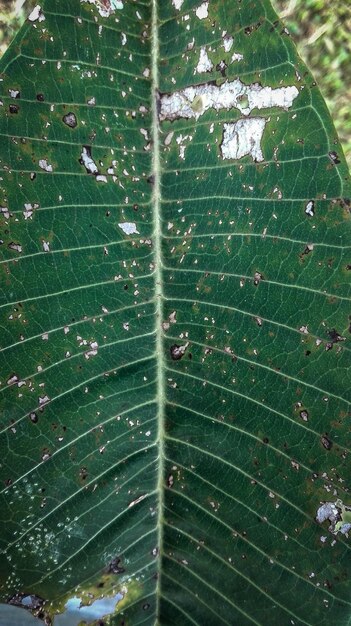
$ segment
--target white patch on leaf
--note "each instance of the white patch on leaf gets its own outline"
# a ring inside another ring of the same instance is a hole
[[[305,213],[311,217],[315,216],[314,215],[314,201],[312,200],[310,201],[308,201],[305,207]]]
[[[243,55],[239,53],[234,53],[231,58],[231,62],[237,62],[243,60]]]
[[[236,108],[245,116],[250,114],[253,109],[261,109],[275,107],[287,109],[291,107],[299,92],[295,86],[282,87],[274,89],[268,86],[264,87],[257,83],[246,85],[236,78],[233,82],[226,81],[219,86],[211,84],[206,84],[188,87],[182,90],[162,95],[160,99],[161,104],[159,117],[160,121],[167,120],[173,120],[177,118],[198,118],[211,108],[216,110]]]
[[[45,17],[43,13],[42,12],[41,7],[40,5],[36,5],[28,17],[28,20],[32,22],[38,21],[41,22],[45,20]]]
[[[51,164],[50,165],[46,159],[40,159],[39,162],[39,167],[44,170],[48,172],[52,172],[53,170],[53,168]]]
[[[206,49],[205,47],[202,47],[200,51],[200,55],[198,63],[195,69],[195,72],[199,73],[211,71],[213,68],[213,64],[209,58],[207,54]]]
[[[229,52],[231,50],[234,41],[232,36],[228,35],[225,35],[224,39],[223,37],[223,47],[225,51],[225,52]]]
[[[128,235],[135,234],[139,234],[139,232],[137,229],[136,223],[132,222],[121,222],[123,223],[118,223],[118,226],[122,229],[124,233]]]
[[[263,161],[264,159],[261,147],[261,142],[266,122],[266,118],[249,118],[247,119],[241,119],[233,124],[224,124],[223,140],[221,146],[221,151],[223,159],[238,159],[250,155],[255,162]]]
[[[83,147],[81,155],[81,162],[85,167],[88,172],[94,174],[98,174],[98,168],[91,156],[88,149],[84,146]]]
[[[185,153],[186,145],[183,143],[186,141],[192,141],[193,137],[192,135],[184,135],[184,137],[181,133],[176,139],[176,142],[179,146],[179,157],[183,160],[185,160]]]
[[[119,0],[106,0],[103,2],[100,0],[81,0],[81,3],[87,3],[87,2],[96,6],[101,17],[109,17],[116,11],[114,10],[119,10],[123,9],[124,5],[123,1]]]
[[[209,2],[207,1],[208,2],[203,2],[195,11],[196,16],[200,19],[203,19],[208,17],[208,10]]]
[[[181,8],[184,1],[185,0],[172,0],[172,3],[175,8],[175,9],[179,11]]]

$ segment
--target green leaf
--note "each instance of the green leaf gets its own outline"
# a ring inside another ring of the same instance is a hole
[[[342,150],[320,92],[268,1],[176,0],[139,2],[108,0],[47,0],[33,12],[1,62],[0,150],[1,264],[1,540],[0,585],[2,601],[29,611],[57,625],[97,620],[107,614],[109,624],[210,624],[348,625],[350,616],[350,464],[349,460],[350,338],[350,185]]]

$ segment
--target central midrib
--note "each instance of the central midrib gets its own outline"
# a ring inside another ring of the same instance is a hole
[[[152,203],[153,209],[154,233],[153,231],[155,258],[155,269],[156,325],[155,331],[156,337],[157,381],[157,417],[158,431],[157,435],[158,457],[158,482],[157,486],[158,496],[158,509],[157,520],[158,574],[156,592],[156,616],[155,625],[159,624],[160,608],[160,593],[163,535],[164,485],[164,427],[165,383],[164,351],[162,325],[163,311],[162,262],[162,248],[161,244],[162,234],[162,224],[160,212],[160,161],[159,138],[159,125],[157,105],[158,83],[158,63],[159,53],[157,0],[152,0],[151,54],[152,58],[151,64],[152,80],[152,126],[153,156],[152,163],[154,182]]]

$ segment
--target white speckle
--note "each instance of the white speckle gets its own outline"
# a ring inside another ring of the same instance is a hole
[[[15,99],[19,97],[20,93],[20,91],[18,90],[10,89],[8,90],[11,98]]]
[[[137,230],[136,223],[132,222],[121,222],[123,223],[118,223],[118,226],[122,229],[124,233],[128,235],[135,234],[139,234],[139,231]]]
[[[245,116],[249,115],[253,109],[261,109],[275,107],[290,108],[299,93],[295,86],[284,87],[273,89],[269,86],[263,87],[257,83],[246,85],[238,78],[233,81],[226,81],[219,86],[211,84],[205,84],[188,87],[182,90],[161,96],[160,121],[167,120],[173,120],[177,118],[193,118],[197,119],[209,109],[212,108],[216,110],[236,108]]]
[[[101,0],[81,0],[81,2],[87,2],[95,5],[97,8],[101,17],[108,17],[113,14],[115,10],[122,10],[124,5],[122,0],[107,0],[108,6],[102,6]]]
[[[133,501],[132,501],[128,504],[128,508],[130,508],[135,505],[142,501],[143,500],[147,497],[147,494],[145,494],[138,497],[138,498]]]
[[[226,35],[223,39],[223,47],[225,51],[225,52],[229,52],[231,50],[234,41],[232,36]]]
[[[87,103],[89,107],[90,106],[95,106],[96,102],[96,101],[95,97],[91,97],[93,98],[88,99]]]
[[[234,53],[231,58],[231,62],[237,62],[243,60],[243,55],[239,53]]]
[[[82,152],[81,155],[81,161],[82,163],[85,167],[87,171],[93,174],[98,174],[98,169],[96,165],[91,156],[90,151],[87,147],[83,146]]]
[[[44,170],[48,172],[52,172],[53,170],[53,168],[51,164],[50,165],[46,159],[40,159],[39,162],[39,167]]]
[[[43,251],[45,252],[49,252],[50,250],[50,246],[49,242],[47,242],[43,241]]]
[[[42,406],[46,404],[50,401],[50,398],[46,395],[42,397],[40,397],[38,398],[38,402],[39,406]]]
[[[19,378],[14,373],[7,381],[7,385],[11,385],[16,383],[17,381],[18,383]]]
[[[221,150],[223,159],[239,159],[249,154],[254,161],[263,161],[264,159],[260,145],[266,123],[266,118],[249,118],[247,119],[242,119],[233,124],[224,124],[223,140],[221,146]]]
[[[213,64],[209,58],[207,54],[206,49],[205,47],[202,47],[200,51],[200,55],[198,63],[195,69],[195,72],[199,73],[211,71],[213,68]]]
[[[9,249],[16,251],[20,253],[22,252],[22,248],[21,244],[15,243],[16,242],[12,242],[8,245]]]
[[[32,204],[30,203],[25,203],[24,206],[25,210],[23,211],[23,215],[25,219],[26,220],[31,218],[33,214],[33,210],[34,208]]]
[[[10,217],[10,213],[8,209],[8,207],[1,207],[1,209],[0,209],[2,213],[5,218],[5,219],[9,219]]]
[[[129,331],[129,322],[124,322],[123,325],[124,330]]]
[[[196,16],[200,19],[203,19],[208,17],[208,10],[209,2],[207,1],[208,2],[203,2],[195,11]]]
[[[165,146],[169,146],[171,143],[172,139],[174,135],[174,131],[172,131],[168,133],[165,138],[164,143]]]
[[[121,40],[122,46],[126,45],[127,41],[127,37],[125,33],[122,32],[121,35]]]
[[[98,343],[95,341],[91,342],[90,343],[90,347],[91,349],[85,353],[85,357],[87,360],[91,357],[96,356],[98,353]]]
[[[176,311],[172,311],[168,317],[168,321],[166,321],[162,322],[162,328],[165,330],[169,330],[171,324],[175,324],[177,322],[176,317]]]
[[[150,70],[149,68],[145,68],[143,71],[143,76],[147,78],[150,76]]]
[[[104,175],[97,175],[96,177],[96,181],[98,182],[102,182],[107,183],[108,181],[106,176]]]
[[[45,20],[45,17],[43,13],[42,12],[41,7],[40,5],[36,5],[28,17],[28,20],[32,22],[39,20],[39,22],[41,22]]]
[[[305,207],[305,213],[311,217],[315,216],[314,215],[314,201],[312,200],[308,202],[307,203]]]
[[[183,160],[185,160],[185,153],[186,145],[184,145],[185,140],[186,141],[192,141],[193,137],[194,136],[188,135],[183,136],[181,133],[176,139],[176,141],[179,146],[179,157]]]
[[[179,11],[181,8],[184,1],[185,0],[172,0],[172,3],[175,8],[175,9]]]

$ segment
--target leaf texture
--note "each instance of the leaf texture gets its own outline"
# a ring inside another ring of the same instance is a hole
[[[101,598],[116,598],[113,607],[83,618],[96,621],[108,613],[107,624],[258,625],[348,625],[350,617],[349,463],[350,335],[350,211],[348,170],[332,122],[318,89],[268,0],[174,0],[140,2],[108,0],[49,0],[36,7],[1,62],[0,142],[1,298],[1,477],[0,586],[2,600],[61,626],[74,596],[86,607]]]

